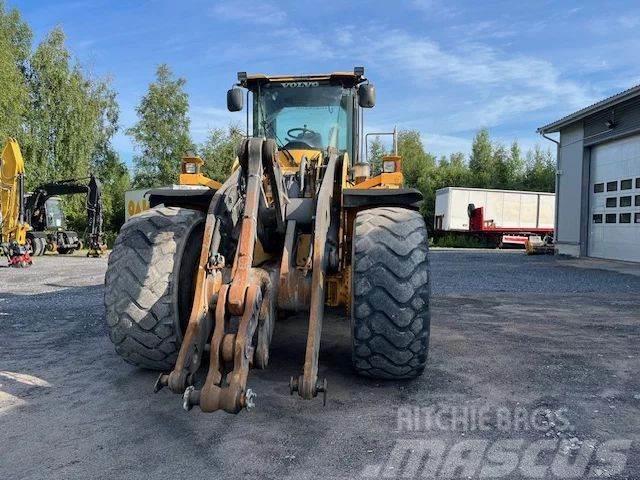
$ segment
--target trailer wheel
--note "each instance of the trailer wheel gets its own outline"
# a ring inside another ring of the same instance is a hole
[[[116,351],[125,361],[140,367],[165,371],[171,369],[175,362],[192,304],[195,273],[200,252],[204,226],[204,215],[198,211],[176,207],[163,207],[149,210],[133,217],[122,227],[109,258],[105,281],[105,297],[106,319],[110,339],[114,343]]]
[[[414,378],[423,372],[427,360],[430,325],[430,295],[427,229],[423,217],[417,212],[402,208],[382,207],[359,212],[355,218],[352,248],[352,359],[354,368],[359,374],[376,378],[393,379]]]

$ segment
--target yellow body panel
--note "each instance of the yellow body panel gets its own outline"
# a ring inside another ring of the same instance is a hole
[[[194,174],[181,173],[179,177],[179,185],[194,185],[205,186],[209,188],[217,190],[223,185],[215,180],[211,179],[200,173]]]
[[[360,189],[383,188],[400,188],[404,182],[404,178],[402,172],[395,172],[391,173],[382,173],[379,175],[365,180],[357,184],[352,188]]]
[[[20,204],[24,201],[21,195],[19,184],[20,176],[24,175],[24,163],[18,142],[10,138],[3,149],[0,164],[0,217],[2,242],[16,242],[21,245],[26,244],[26,233],[30,228],[28,224],[19,221]]]
[[[201,173],[201,169],[205,162],[200,157],[194,156],[186,156],[182,158],[181,171],[179,178],[179,185],[185,185],[204,186],[215,190],[219,189],[222,185],[221,183],[208,177]],[[187,165],[190,164],[195,165],[195,173],[187,173]]]

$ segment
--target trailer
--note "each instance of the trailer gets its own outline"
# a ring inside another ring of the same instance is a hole
[[[447,233],[455,233],[474,236],[496,246],[507,245],[515,245],[526,246],[530,239],[547,243],[553,235],[555,218],[555,197],[553,193],[455,187],[446,187],[436,191],[436,197],[434,221],[434,236],[441,236]]]

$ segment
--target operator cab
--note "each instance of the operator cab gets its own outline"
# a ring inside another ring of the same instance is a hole
[[[57,196],[52,196],[45,201],[39,208],[34,207],[32,211],[28,212],[28,222],[35,231],[56,230],[65,228],[65,217],[62,206],[62,199]],[[30,198],[33,202],[33,193],[29,192],[25,197],[26,204]]]
[[[45,201],[46,224],[46,228],[51,230],[55,230],[64,228],[65,224],[65,218],[64,213],[62,207],[62,201],[60,197],[51,197]]]
[[[358,107],[371,108],[375,102],[375,89],[364,77],[364,69],[356,68],[353,73],[341,72],[324,75],[292,76],[274,76],[238,74],[238,84],[227,93],[227,101],[230,112],[243,109],[244,91],[238,87],[243,87],[252,93],[253,121],[253,137],[274,138],[280,152],[280,163],[285,171],[296,168],[304,157],[310,158],[330,149],[335,149],[340,154],[347,154],[350,164],[358,163],[360,134],[360,117]],[[247,112],[247,128],[249,118]]]

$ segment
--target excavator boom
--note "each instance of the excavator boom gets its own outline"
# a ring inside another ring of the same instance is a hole
[[[13,139],[9,139],[3,149],[0,164],[0,245],[3,253],[8,259],[10,265],[24,267],[31,264],[31,258],[25,247],[27,231],[31,228],[25,221],[24,190],[24,163],[18,142]]]

